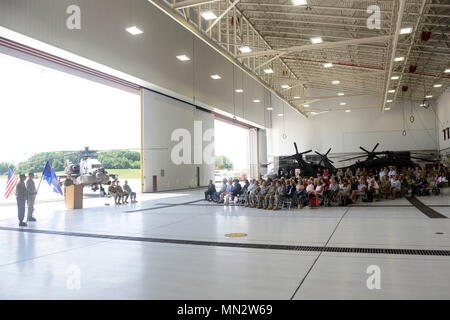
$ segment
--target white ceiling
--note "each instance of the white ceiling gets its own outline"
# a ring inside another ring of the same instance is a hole
[[[235,62],[260,79],[302,112],[308,112],[301,106],[310,91],[327,90],[328,96],[343,92],[347,95],[371,95],[381,97],[380,111],[389,99],[394,103],[399,100],[409,99],[420,102],[428,95],[438,98],[449,85],[450,74],[443,71],[449,68],[450,49],[449,36],[450,5],[448,1],[432,0],[380,0],[376,1],[356,0],[307,0],[307,5],[295,6],[288,0],[222,0],[218,1],[192,0],[165,1],[161,0],[149,0],[177,19],[189,24],[192,32],[215,43],[225,53],[232,56]],[[367,12],[369,6],[375,4],[379,7],[381,16],[380,29],[369,29],[366,22],[373,12]],[[210,10],[221,19],[211,27],[214,20],[205,20],[199,13]],[[323,44],[311,45],[310,37],[322,37]],[[413,30],[410,34],[399,34],[398,29],[412,26]],[[239,47],[247,46],[253,51],[241,54]],[[424,32],[432,33],[427,41],[421,40]],[[275,71],[268,75],[262,70],[269,67]],[[332,68],[325,68],[323,63],[333,63]],[[396,57],[404,57],[403,61],[391,61]],[[290,85],[291,89],[283,89],[281,85]],[[391,80],[391,76],[398,76],[399,80]],[[416,67],[414,72],[410,72],[410,66]],[[332,80],[339,80],[340,84],[333,84]],[[401,87],[408,87],[405,93]],[[441,87],[433,86],[442,83]],[[386,92],[395,89],[393,93]]]

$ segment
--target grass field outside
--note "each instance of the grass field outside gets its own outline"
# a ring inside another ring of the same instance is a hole
[[[120,180],[121,179],[140,179],[141,177],[141,173],[140,169],[106,169],[106,171],[110,174],[117,174]],[[59,171],[55,173],[58,175],[62,175],[66,174],[62,171]]]
[[[140,169],[107,169],[107,172],[111,174],[117,174],[119,177],[119,179],[140,179],[141,177],[141,173]],[[57,171],[59,172],[54,172],[58,175],[65,175],[64,171]],[[5,178],[8,176],[6,175],[0,175],[0,178]],[[37,174],[40,178],[41,174],[42,173],[34,173]]]

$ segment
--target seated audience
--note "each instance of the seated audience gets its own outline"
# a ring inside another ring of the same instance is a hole
[[[240,199],[246,207],[279,210],[285,203],[289,203],[289,208],[302,208],[309,203],[312,208],[323,205],[346,205],[357,202],[359,196],[364,196],[363,201],[381,200],[381,194],[393,200],[400,196],[407,195],[411,188],[412,196],[429,194],[430,189],[435,196],[441,191],[436,188],[448,187],[450,170],[443,166],[435,167],[428,169],[417,167],[413,170],[412,168],[390,166],[389,169],[385,167],[378,170],[372,169],[368,170],[364,167],[356,168],[355,174],[348,167],[344,173],[342,169],[318,172],[316,177],[303,177],[296,171],[289,169],[285,172],[282,168],[279,173],[279,178],[273,181],[269,178],[257,180],[245,181],[242,187],[239,180],[224,179],[218,192],[210,179],[204,200],[212,200],[229,205],[230,200]],[[131,201],[134,202],[135,196],[125,180],[123,191],[118,182],[114,180],[108,190],[118,205],[124,197],[123,203],[127,203],[127,197],[131,194]],[[235,201],[235,205],[242,202]]]
[[[413,196],[417,195],[417,191],[422,189],[426,187],[426,182],[424,178],[423,180],[421,173],[419,173],[418,172],[417,177],[411,185],[412,195]]]
[[[129,185],[127,180],[124,181],[124,185],[123,187],[124,191],[130,195],[130,199],[131,203],[136,203],[136,193],[132,191],[131,187]]]
[[[397,195],[400,194],[401,194],[401,183],[399,180],[397,175],[394,175],[391,180],[391,199],[394,200],[395,200]]]
[[[215,192],[214,194],[213,201],[218,202],[222,199],[222,197],[221,195],[226,191],[227,183],[227,179],[224,178],[222,181],[222,184],[219,190],[220,191]]]
[[[209,201],[213,200],[214,196],[215,192],[216,194],[216,189],[215,185],[214,185],[212,180],[209,180],[208,188],[205,192],[205,200]]]
[[[352,194],[351,199],[353,203],[356,203],[357,199],[358,196],[363,195],[366,191],[367,188],[366,183],[363,177],[361,177],[357,184],[357,189],[352,191]]]
[[[127,204],[128,202],[129,194],[123,190],[121,186],[119,181],[116,181],[116,191],[119,195],[122,200],[122,204]]]

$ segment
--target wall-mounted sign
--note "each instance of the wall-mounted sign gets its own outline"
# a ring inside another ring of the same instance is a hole
[[[444,141],[447,141],[445,140],[450,139],[450,127],[448,127],[442,130],[444,137]]]

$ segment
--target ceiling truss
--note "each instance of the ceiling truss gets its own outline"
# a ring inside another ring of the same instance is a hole
[[[372,13],[368,8],[375,1],[364,0],[307,0],[307,5],[295,6],[288,0],[148,0],[185,21],[195,32],[215,44],[226,57],[295,109],[305,115],[317,109],[305,108],[299,101],[317,101],[329,99],[331,93],[345,92],[345,96],[374,95],[380,97],[382,111],[397,101],[411,100],[420,103],[427,96],[439,97],[450,84],[450,73],[444,73],[450,66],[450,4],[444,0],[375,0],[380,12],[380,28],[370,29],[367,22]],[[328,92],[322,99],[317,96],[311,99],[310,89],[322,89]],[[200,13],[205,11],[213,11],[215,19],[205,20]],[[311,37],[321,37],[324,42],[316,44],[311,43]],[[412,28],[412,33],[402,34],[399,30],[408,27]],[[339,85],[333,84],[331,80],[339,80]],[[327,111],[343,109],[329,107]],[[269,68],[274,73],[265,73]],[[248,49],[241,53],[243,46]],[[394,58],[403,57],[401,61]]]

